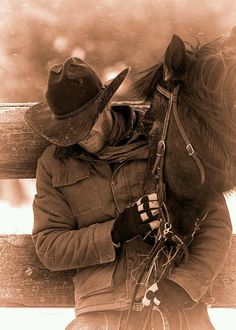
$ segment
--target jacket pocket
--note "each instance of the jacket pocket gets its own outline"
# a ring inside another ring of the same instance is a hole
[[[58,189],[62,192],[71,208],[72,212],[75,217],[88,214],[102,208],[102,203],[99,192],[99,188],[96,184],[94,178],[90,174],[89,168],[84,164],[76,160],[70,160],[70,167],[66,166],[64,172],[60,173],[60,175],[53,178],[53,186]]]
[[[76,274],[74,278],[75,294],[76,299],[80,299],[84,297],[88,297],[97,294],[108,292],[113,290],[114,286],[113,276],[117,265],[117,261],[108,264],[104,264],[83,269],[78,270],[78,274]]]

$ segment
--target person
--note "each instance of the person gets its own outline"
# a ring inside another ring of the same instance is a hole
[[[158,266],[145,277],[136,294],[134,292],[139,280],[140,269],[153,247],[153,243],[147,238],[160,229],[161,221],[157,192],[143,193],[147,173],[148,151],[147,137],[142,128],[144,124],[142,112],[134,109],[127,104],[111,104],[112,97],[127,76],[129,69],[125,69],[109,82],[104,85],[92,67],[81,59],[73,57],[68,59],[62,64],[52,67],[49,74],[46,101],[33,106],[26,111],[25,120],[36,132],[51,143],[45,150],[38,161],[36,179],[37,193],[34,200],[34,225],[32,235],[37,255],[46,268],[53,271],[76,269],[74,279],[75,301],[75,319],[67,326],[66,330],[85,329],[166,329],[166,321],[171,329],[214,329],[207,315],[204,299],[209,288],[225,259],[230,245],[232,231],[230,217],[223,197],[212,201],[207,213],[189,247],[188,261],[173,266],[171,271],[152,291],[152,285],[157,277]],[[147,320],[147,309],[144,302],[153,301],[155,305]],[[150,299],[150,291],[153,295]]]

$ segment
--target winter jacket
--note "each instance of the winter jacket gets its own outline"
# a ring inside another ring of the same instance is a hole
[[[147,159],[136,159],[110,166],[103,160],[99,160],[86,154],[82,154],[79,159],[70,158],[58,159],[54,158],[55,146],[51,145],[44,152],[38,162],[37,171],[37,192],[34,202],[34,211],[35,221],[32,235],[38,257],[47,268],[53,271],[76,269],[76,274],[74,278],[75,294],[75,310],[77,315],[86,312],[104,310],[121,310],[129,308],[139,268],[151,248],[141,237],[137,237],[124,244],[120,249],[116,249],[111,238],[111,230],[117,215],[142,196],[147,165]],[[189,257],[187,262],[175,267],[168,278],[182,287],[195,302],[200,301],[205,295],[225,260],[230,244],[232,232],[230,217],[223,196],[211,202],[206,216],[189,248]],[[136,299],[143,297],[147,287],[141,286]]]

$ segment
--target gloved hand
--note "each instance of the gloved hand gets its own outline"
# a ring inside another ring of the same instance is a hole
[[[149,306],[152,302],[156,305],[162,307],[167,315],[168,316],[173,312],[183,307],[183,306],[195,304],[195,303],[183,288],[174,282],[168,279],[164,279],[164,280],[157,284],[155,283],[148,288],[142,301],[144,306]]]
[[[149,232],[156,228],[158,228],[160,223],[158,219],[159,209],[159,205],[156,192],[151,194],[146,195],[141,198],[135,203],[130,207],[125,209],[117,218],[115,222],[111,233],[113,242],[116,243],[125,242],[135,237]]]

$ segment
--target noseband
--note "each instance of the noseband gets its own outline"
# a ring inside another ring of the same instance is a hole
[[[162,204],[164,197],[164,183],[163,176],[164,156],[166,148],[166,142],[169,125],[170,121],[171,113],[173,113],[174,120],[185,143],[187,153],[195,162],[199,170],[201,178],[201,184],[205,183],[205,172],[202,164],[198,156],[188,138],[182,125],[178,114],[177,107],[178,94],[179,90],[179,85],[174,88],[173,92],[170,92],[158,84],[156,88],[158,92],[167,97],[169,101],[164,122],[161,138],[158,143],[156,157],[152,170],[152,174],[156,176],[158,180],[158,184],[159,188],[158,189],[160,200],[160,204]]]

